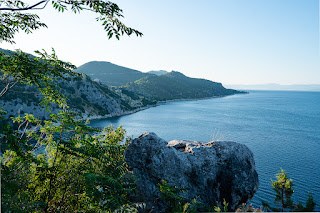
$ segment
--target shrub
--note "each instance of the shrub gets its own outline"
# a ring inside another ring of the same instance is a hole
[[[309,193],[305,208],[300,202],[298,204],[294,204],[291,198],[294,192],[295,191],[291,188],[294,186],[292,179],[289,179],[288,174],[282,169],[281,168],[281,173],[276,174],[276,180],[272,182],[273,189],[276,193],[275,198],[275,204],[276,204],[281,207],[271,207],[268,203],[264,202],[262,202],[263,207],[268,211],[270,210],[274,212],[293,211],[314,211],[314,209],[317,204],[314,202],[313,197],[311,193]]]

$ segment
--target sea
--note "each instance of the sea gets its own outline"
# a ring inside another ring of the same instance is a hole
[[[134,138],[146,132],[154,132],[160,137],[168,141],[179,139],[209,142],[213,140],[232,141],[244,144],[253,151],[260,184],[259,188],[250,203],[256,208],[260,207],[263,200],[274,206],[275,193],[271,185],[271,180],[276,180],[275,175],[280,172],[281,167],[294,182],[294,191],[293,200],[304,204],[307,199],[308,193],[312,193],[315,201],[318,205],[315,209],[320,212],[320,92],[302,91],[248,91],[250,94],[241,94],[224,97],[200,100],[168,102],[133,114],[105,119],[91,121],[91,125],[95,127],[104,127],[110,125],[123,126],[129,136]]]

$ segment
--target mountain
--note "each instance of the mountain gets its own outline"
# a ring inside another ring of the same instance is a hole
[[[161,70],[157,71],[150,71],[146,73],[158,75],[163,75],[169,73],[169,72],[164,70]]]
[[[242,92],[224,88],[222,84],[203,79],[190,78],[179,72],[173,71],[169,73],[158,75],[145,73],[116,65],[108,62],[99,62],[93,61],[79,67],[77,71],[87,74],[85,77],[67,81],[58,78],[55,83],[60,87],[60,92],[68,98],[67,102],[71,109],[80,113],[86,118],[98,118],[124,115],[144,108],[155,104],[159,101],[186,99],[193,99],[215,97],[230,95]],[[4,95],[0,100],[0,105],[8,112],[6,116],[14,116],[21,115],[25,113],[31,113],[40,118],[48,118],[49,114],[44,107],[40,106],[41,96],[33,86],[17,84],[13,89],[16,92],[11,92]],[[52,105],[53,109],[52,113],[56,113],[59,109],[54,105]],[[10,55],[14,52],[6,50],[5,52]],[[107,85],[110,81],[112,86]],[[124,86],[116,87],[120,85]]]
[[[68,104],[72,110],[81,113],[84,117],[97,118],[123,115],[151,105],[155,105],[156,101],[151,101],[143,97],[133,94],[125,89],[118,89],[92,81],[89,77],[85,77],[70,81],[60,80],[56,83],[61,87],[60,92],[66,96]],[[21,115],[25,113],[31,113],[40,118],[48,118],[50,113],[46,111],[44,107],[40,106],[41,97],[34,86],[22,85],[21,84],[14,87],[14,93],[9,92],[0,99],[0,105],[8,112],[7,117]],[[56,105],[52,105],[53,109],[51,113],[55,113],[59,111],[58,107]],[[25,94],[26,92],[30,94]]]
[[[0,48],[0,51],[3,52],[7,55],[11,55],[13,52],[13,51]]]
[[[113,86],[120,86],[125,85],[130,82],[132,82],[147,76],[151,75],[151,74],[140,72],[140,71],[128,68],[113,64],[109,62],[96,61],[92,61],[78,67],[78,69],[74,71],[81,73],[83,73],[89,76],[95,81],[101,82],[108,85]]]
[[[221,83],[212,82],[212,81],[204,79],[191,78],[186,76],[179,72],[173,71],[171,72],[160,76],[154,75],[148,76],[126,85],[121,88],[123,88],[150,99],[154,99],[158,101],[174,100],[179,99],[193,99],[213,97],[223,96],[235,94],[240,93],[244,93],[238,91],[224,88]]]
[[[258,84],[254,85],[229,85],[227,86],[235,89],[252,90],[283,90],[302,91],[320,91],[320,84],[294,84],[290,85],[272,84]]]
[[[55,84],[60,87],[60,92],[67,97],[67,102],[72,110],[80,113],[85,117],[95,118],[117,116],[130,113],[141,109],[150,105],[155,105],[156,101],[151,101],[141,96],[132,93],[124,88],[115,88],[92,80],[89,76],[81,77],[76,78],[78,79],[68,81],[60,79],[61,80],[56,80]],[[39,105],[41,101],[41,95],[37,90],[35,86],[21,84],[17,84],[12,88],[12,92],[7,92],[0,100],[0,105],[7,112],[6,117],[22,115],[25,113],[32,113],[37,117],[43,119],[43,118],[47,119],[50,113],[44,107]],[[51,105],[52,109],[51,113],[56,113],[60,109],[55,105]],[[3,52],[10,55],[14,53],[13,51],[0,49]]]

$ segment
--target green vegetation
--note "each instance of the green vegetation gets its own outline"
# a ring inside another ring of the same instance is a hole
[[[197,212],[200,203],[198,203],[195,198],[191,203],[187,202],[187,199],[180,195],[187,189],[182,189],[175,186],[170,186],[167,181],[163,180],[161,180],[158,184],[158,188],[161,193],[161,199],[167,203],[166,210],[166,212],[184,212],[182,213],[189,212]]]
[[[122,93],[130,97],[134,100],[138,100],[140,95],[150,100],[162,101],[180,99],[192,99],[205,98],[219,96],[223,96],[241,93],[241,92],[224,88],[220,83],[213,82],[208,80],[202,79],[189,78],[181,73],[173,71],[172,72],[162,71],[152,71],[145,73],[113,64],[109,62],[102,62],[92,61],[80,66],[76,71],[79,73],[83,73],[87,75],[101,83],[113,86],[120,86]]]
[[[238,207],[235,211],[238,212],[261,212],[265,211],[280,212],[313,212],[316,204],[311,193],[308,194],[308,198],[305,206],[300,202],[295,205],[291,198],[294,192],[292,188],[294,184],[285,171],[281,169],[281,173],[276,174],[277,181],[272,181],[272,186],[274,191],[276,192],[275,203],[281,207],[272,207],[268,204],[266,202],[262,202],[263,208],[254,208],[252,204],[248,204],[244,203]],[[183,198],[183,194],[187,189],[182,189],[175,186],[170,186],[168,182],[162,179],[158,186],[159,190],[161,193],[161,197],[167,204],[167,212],[227,212],[231,210],[228,208],[228,204],[225,199],[222,204],[218,203],[214,206],[204,206],[202,203],[198,202],[196,198],[190,204],[187,199]]]
[[[121,35],[128,35],[135,34],[142,37],[142,33],[132,28],[128,27],[119,20],[123,17],[122,12],[118,5],[109,1],[94,1],[90,0],[84,1],[56,1],[44,0],[35,2],[33,5],[28,5],[20,0],[0,0],[0,11],[5,11],[0,14],[0,40],[5,42],[14,43],[14,36],[16,32],[23,31],[26,33],[30,33],[34,30],[38,29],[42,27],[47,27],[46,24],[39,21],[39,16],[35,14],[25,13],[21,13],[21,11],[29,11],[37,9],[45,9],[48,3],[52,3],[53,8],[61,12],[70,11],[74,13],[79,13],[83,10],[91,11],[97,14],[99,16],[95,20],[100,21],[109,39],[115,36],[119,40]]]
[[[3,156],[1,160],[2,172],[2,208],[4,212],[35,212],[54,212],[59,211],[64,212],[89,211],[93,212],[104,211],[112,211],[121,207],[130,206],[127,196],[130,191],[134,189],[133,179],[128,174],[127,167],[123,155],[126,145],[118,144],[124,140],[124,130],[120,128],[116,129],[108,127],[98,136],[91,135],[95,130],[82,123],[73,120],[74,113],[61,112],[43,123],[27,113],[24,117],[18,117],[13,120],[20,128],[27,129],[21,134],[9,125],[2,129],[2,133],[6,135],[2,139]],[[37,126],[40,131],[35,131],[27,126]],[[36,151],[43,146],[45,146],[45,151]]]
[[[0,55],[1,85],[0,98],[5,97],[8,93],[17,92],[25,94],[29,91],[25,89],[31,87],[31,91],[40,95],[42,105],[49,109],[52,104],[57,104],[61,109],[60,113],[52,114],[48,120],[41,120],[30,114],[26,114],[22,117],[19,116],[8,120],[2,117],[7,114],[0,107],[1,115],[1,132],[0,136],[1,144],[1,206],[3,212],[110,212],[119,209],[132,209],[128,196],[135,187],[132,177],[128,171],[123,152],[129,139],[125,139],[125,131],[120,127],[116,129],[109,127],[102,130],[95,129],[82,122],[77,114],[71,111],[67,101],[61,91],[74,94],[75,90],[69,86],[64,89],[59,86],[61,80],[69,82],[80,76],[72,71],[76,66],[59,60],[54,52],[50,54],[37,51],[38,57],[31,56],[20,51],[8,54],[1,51]],[[18,0],[14,1],[0,0],[1,9],[0,20],[0,41],[14,43],[14,34],[20,30],[28,33],[46,25],[39,21],[39,16],[32,14],[23,14],[18,11],[35,9],[38,7],[45,8],[49,2],[59,11],[63,12],[68,8],[77,13],[84,9],[88,9],[99,14],[99,19],[110,37],[114,35],[118,40],[120,35],[134,33],[138,35],[143,34],[122,24],[118,18],[122,16],[121,11],[116,4],[108,1],[41,1],[30,6]],[[77,99],[77,103],[82,103],[82,99]],[[23,90],[23,85],[27,85]]]
[[[186,76],[179,72],[172,71],[172,72],[165,74],[157,76],[158,75],[152,75],[145,77],[127,85],[122,87],[126,89],[141,95],[150,99],[154,99],[158,101],[162,101],[180,99],[192,99],[205,98],[219,96],[223,96],[241,93],[241,92],[224,88],[220,83],[213,82],[208,80],[202,79],[191,78]]]
[[[16,88],[17,94],[34,93],[40,94],[41,104],[49,109],[52,104],[56,104],[62,109],[59,113],[51,114],[50,119],[41,120],[30,113],[7,120],[3,118],[7,113],[0,108],[1,176],[1,206],[3,212],[94,212],[135,211],[134,206],[129,199],[130,194],[135,190],[134,178],[130,172],[124,159],[124,152],[130,139],[125,137],[125,131],[120,127],[115,129],[111,127],[101,130],[90,127],[87,122],[84,123],[79,115],[71,111],[68,102],[62,92],[77,94],[77,89],[83,85],[80,81],[89,81],[80,77],[78,73],[73,73],[74,65],[59,60],[54,51],[51,55],[44,51],[38,52],[38,57],[33,57],[20,51],[8,54],[0,50],[0,80],[1,84],[0,99],[5,98],[8,93]],[[21,29],[28,33],[46,25],[38,21],[39,17],[33,14],[22,14],[16,11],[33,9],[40,5],[45,7],[49,1],[40,1],[34,5],[29,6],[18,0],[14,1],[6,1],[0,0],[0,10],[9,12],[0,13],[0,40],[13,43],[14,34]],[[116,4],[106,1],[50,1],[55,9],[63,12],[68,8],[77,13],[84,9],[92,10],[100,15],[99,19],[102,23],[110,38],[114,35],[117,39],[122,33],[142,35],[138,31],[126,27],[117,19],[121,16],[121,11]],[[178,194],[184,190],[169,186],[167,182],[163,181],[158,185],[164,199],[170,200],[170,211],[193,211],[196,201],[191,204],[186,203]],[[273,185],[277,194],[276,201],[281,200],[282,209],[291,207],[292,181],[288,179],[283,170]],[[305,208],[301,204],[295,205],[304,210],[313,210],[315,204],[310,194]],[[72,101],[79,105],[83,105],[87,100],[79,94]],[[117,96],[114,92],[100,85],[96,88],[111,96]],[[58,84],[62,79],[67,82],[76,81],[75,86],[68,86],[64,88]],[[228,209],[226,201],[223,208]],[[33,104],[39,99],[32,99]],[[216,211],[223,210],[217,206]],[[27,89],[21,89],[25,85]]]
[[[218,201],[215,206],[207,206],[200,202],[195,198],[190,202],[182,195],[187,189],[182,189],[178,187],[174,186],[170,186],[168,182],[164,180],[161,180],[158,184],[158,188],[161,193],[161,198],[166,204],[166,212],[184,212],[182,213],[189,212],[227,212],[229,211],[228,206],[228,204],[224,198],[223,204],[219,204]]]
[[[295,191],[291,188],[294,186],[292,179],[289,179],[288,175],[282,168],[280,174],[279,172],[276,176],[277,180],[276,181],[272,181],[273,190],[276,192],[275,203],[280,205],[280,208],[276,207],[272,207],[268,204],[266,202],[262,202],[264,208],[268,211],[268,210],[276,212],[292,211],[296,211],[309,212],[314,211],[314,209],[317,204],[314,202],[312,194],[310,193],[306,202],[306,206],[303,206],[303,204],[299,202],[298,204],[294,204],[292,198],[291,198],[294,192]]]
[[[91,77],[93,80],[98,79],[103,83],[108,85],[115,86],[119,86],[126,85],[127,83],[135,81],[142,78],[151,75],[146,73],[120,66],[113,64],[109,62],[104,62],[92,61],[80,66],[76,71],[76,72],[85,74]]]

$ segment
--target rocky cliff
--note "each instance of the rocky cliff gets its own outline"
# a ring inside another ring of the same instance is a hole
[[[102,84],[91,80],[90,77],[77,78],[79,79],[68,81],[60,80],[55,83],[60,87],[60,92],[67,97],[67,102],[71,109],[82,114],[86,118],[101,118],[124,115],[155,104],[157,102],[153,102],[141,96],[134,95],[123,89],[119,89]],[[26,85],[16,85],[13,89],[3,96],[0,100],[0,105],[7,112],[6,117],[21,115],[25,113],[31,113],[41,119],[47,119],[50,113],[55,113],[59,110],[57,106],[52,105],[52,111],[50,112],[46,111],[45,107],[38,104],[41,102],[41,96],[35,87]]]
[[[167,202],[161,199],[161,194],[156,185],[163,179],[167,181],[171,185],[181,188],[188,189],[182,195],[190,201],[194,198],[205,205],[214,206],[218,203],[222,203],[224,198],[229,204],[229,210],[234,210],[239,204],[246,203],[253,197],[259,186],[258,175],[255,169],[255,164],[253,154],[245,145],[233,142],[224,141],[203,143],[205,142],[177,140],[167,142],[153,133],[145,133],[131,142],[125,154],[126,160],[130,168],[137,177],[138,194],[135,197],[135,201],[145,203],[145,207],[144,211],[164,212],[167,206]]]

